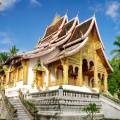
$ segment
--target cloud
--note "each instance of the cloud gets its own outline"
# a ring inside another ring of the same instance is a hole
[[[2,12],[8,10],[8,9],[14,7],[12,6],[16,6],[14,5],[19,2],[19,1],[24,2],[24,0],[0,0],[0,12]],[[32,6],[41,6],[41,3],[37,0],[28,0]]]
[[[120,2],[116,1],[109,1],[102,3],[98,2],[94,3],[95,4],[91,7],[90,5],[89,9],[94,12],[99,13],[103,15],[103,14],[108,17],[115,21],[116,19],[117,21],[120,17],[120,12],[119,14],[120,8]]]
[[[0,41],[1,39],[0,44],[5,45],[10,45],[12,42],[12,38],[13,40],[12,36],[7,33],[4,32],[0,32]]]
[[[36,6],[41,6],[41,3],[37,0],[30,0],[31,5]]]
[[[112,1],[114,2],[109,2],[106,7],[106,11],[105,14],[113,19],[115,19],[119,17],[119,15],[120,3],[116,1]]]
[[[14,6],[18,0],[0,0],[0,10],[1,12],[6,10]]]
[[[89,7],[90,5],[89,10],[96,13],[97,13],[103,17],[103,14],[105,18],[106,16],[106,19],[110,19],[114,24],[114,28],[113,28],[117,35],[120,35],[120,19],[119,21],[120,17],[120,2],[116,0],[113,1],[113,0],[109,1],[103,2],[102,3],[98,1],[94,1],[94,2],[89,1]]]

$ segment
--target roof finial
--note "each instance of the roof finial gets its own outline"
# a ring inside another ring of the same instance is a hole
[[[79,9],[76,16],[77,18],[79,15]]]
[[[96,15],[96,11],[94,11],[93,16],[94,19]]]
[[[55,25],[57,22],[58,21],[61,19],[61,16],[56,12],[53,20],[51,24],[51,25]]]
[[[67,8],[65,15],[69,14],[68,13],[68,10]]]

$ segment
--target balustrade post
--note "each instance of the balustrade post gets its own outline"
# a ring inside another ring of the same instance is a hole
[[[59,96],[63,96],[63,88],[61,86],[59,89]]]

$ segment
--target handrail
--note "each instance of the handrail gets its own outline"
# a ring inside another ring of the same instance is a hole
[[[62,89],[64,88],[60,88],[55,90],[44,91],[36,93],[33,93],[30,95],[35,96],[45,97],[52,96],[62,96],[60,95],[64,96],[68,96],[73,95],[74,97],[78,96],[77,97],[79,96],[80,97],[84,96],[82,97],[89,96],[95,98],[93,97],[97,98],[95,97],[99,98],[99,94],[97,93],[90,93],[77,91]],[[71,93],[70,95],[68,94]]]
[[[34,104],[30,102],[27,100],[26,101],[24,95],[21,90],[19,90],[19,98],[21,102],[22,103],[24,108],[28,115],[31,119],[31,120],[36,119],[37,120],[36,116],[37,118],[37,112],[38,112]],[[32,112],[32,110],[33,110],[33,111]]]
[[[4,89],[0,89],[0,92],[3,100],[2,100],[4,104],[7,109],[8,115],[9,113],[10,120],[15,120],[13,119],[17,117],[17,111],[14,107],[10,102],[6,96],[5,95],[5,90]]]
[[[109,95],[102,93],[100,94],[107,98],[113,101],[119,105],[120,105],[120,100],[116,99],[113,97],[112,97]]]

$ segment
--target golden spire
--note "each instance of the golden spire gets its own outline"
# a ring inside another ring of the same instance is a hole
[[[56,13],[52,23],[51,25],[55,25],[61,18],[61,16]]]

